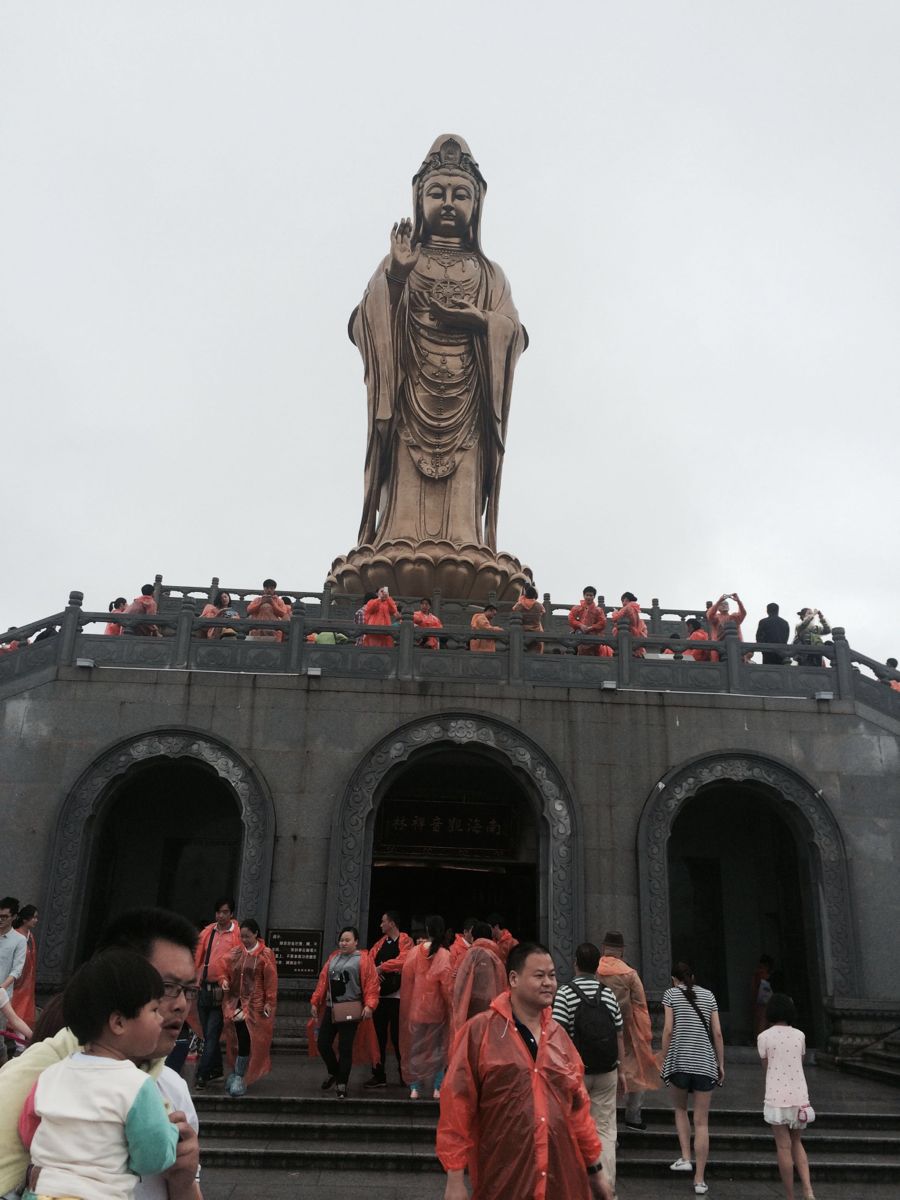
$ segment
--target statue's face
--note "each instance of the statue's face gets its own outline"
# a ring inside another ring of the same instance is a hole
[[[445,237],[464,237],[471,223],[475,205],[475,189],[471,181],[465,176],[442,173],[428,177],[423,188],[423,219],[425,228],[428,233]]]

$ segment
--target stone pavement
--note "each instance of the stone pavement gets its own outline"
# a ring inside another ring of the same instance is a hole
[[[394,1171],[377,1172],[304,1170],[266,1171],[209,1168],[203,1171],[202,1189],[205,1200],[258,1200],[262,1194],[269,1200],[314,1196],[316,1200],[345,1200],[356,1191],[364,1192],[365,1200],[403,1200],[407,1197],[423,1200],[440,1200],[443,1194],[443,1175]],[[806,1071],[813,1102],[819,1112],[900,1114],[900,1091],[889,1086],[809,1066]],[[254,1086],[251,1094],[262,1096],[316,1096],[323,1071],[320,1062],[296,1056],[276,1055],[272,1074]],[[753,1060],[729,1063],[726,1086],[714,1096],[710,1127],[715,1135],[716,1112],[762,1107],[762,1069]],[[784,1193],[775,1175],[774,1142],[772,1149],[773,1180],[715,1180],[715,1153],[711,1157],[708,1175],[710,1200],[775,1200]],[[656,1200],[660,1197],[693,1197],[690,1179],[665,1174],[659,1178],[622,1178],[618,1188],[619,1200]],[[848,1200],[859,1195],[868,1200],[896,1200],[900,1192],[900,1172],[896,1181],[867,1182],[859,1186],[841,1181],[816,1184],[814,1159],[812,1173],[817,1200]],[[671,1109],[670,1095],[664,1089],[648,1094],[646,1108]],[[351,1095],[362,1095],[363,1069],[356,1069],[351,1080]],[[400,1098],[405,1094],[397,1086],[373,1095]],[[672,1125],[672,1158],[677,1157],[678,1145]]]

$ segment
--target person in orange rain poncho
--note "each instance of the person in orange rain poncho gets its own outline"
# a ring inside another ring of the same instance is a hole
[[[431,610],[431,598],[423,597],[420,602],[420,608],[413,612],[413,622],[417,628],[442,628],[442,622]],[[418,644],[423,648],[431,650],[438,650],[441,646],[438,638],[432,636],[418,639]]]
[[[706,615],[712,641],[721,641],[725,638],[725,627],[731,623],[736,626],[739,640],[743,640],[742,633],[742,623],[748,614],[737,592],[728,595],[722,594],[717,601],[708,608]],[[730,612],[729,599],[733,599],[738,604],[735,612]],[[711,660],[715,662],[719,661],[719,654],[715,651],[711,651]]]
[[[449,949],[452,971],[455,978],[462,963],[474,940],[473,929],[475,925],[479,923],[476,917],[467,917],[463,923],[462,932],[456,934],[453,942]]]
[[[497,612],[496,606],[488,604],[481,613],[474,614],[470,622],[472,630],[482,633],[492,632],[501,633],[503,629],[492,624]],[[495,639],[470,639],[469,650],[473,652],[495,652],[496,648]]]
[[[108,610],[110,614],[122,612],[126,610],[128,602],[124,597],[119,597],[109,603]],[[111,619],[105,627],[104,632],[105,636],[120,636],[123,632],[123,627]]]
[[[384,626],[390,626],[395,618],[399,620],[399,610],[394,600],[390,595],[387,587],[382,587],[378,591],[374,599],[367,602],[363,609],[364,621],[365,625]],[[391,648],[394,644],[394,637],[388,634],[366,634],[360,640],[360,644],[367,647],[384,647]]]
[[[155,615],[158,610],[156,601],[154,597],[154,586],[146,583],[141,590],[141,594],[123,609],[125,615],[142,616],[146,617]],[[133,636],[148,636],[157,637],[162,636],[157,625],[147,622],[141,622],[132,625],[123,627],[123,634]]]
[[[522,626],[524,634],[532,634],[543,631],[542,621],[545,611],[543,606],[539,603],[537,590],[529,585],[524,588],[522,595],[512,608],[512,613],[520,613],[522,618]],[[544,642],[537,640],[526,641],[525,648],[527,652],[542,654],[544,650]]]
[[[453,1039],[467,1021],[479,1013],[487,1010],[493,1000],[508,988],[506,971],[498,953],[498,948],[491,935],[490,927],[484,922],[476,921],[472,930],[474,940],[465,957],[461,961],[454,981],[451,1024]]]
[[[496,944],[496,948],[501,961],[505,967],[511,950],[519,943],[509,930],[504,927],[504,917],[496,911],[487,916],[486,921],[491,928],[491,936]]]
[[[263,583],[263,593],[246,604],[246,614],[248,618],[270,621],[288,621],[291,615],[291,609],[276,593],[277,583],[272,579],[265,579]],[[279,642],[284,642],[284,632],[277,628],[252,629],[247,636],[256,639],[267,639]]]
[[[248,1086],[271,1070],[270,1050],[272,1041],[277,1000],[277,972],[273,954],[261,938],[257,921],[248,918],[240,922],[241,947],[232,951],[227,961],[223,985],[225,996],[223,1004],[228,1064],[234,1066],[226,1081],[227,1092],[233,1097],[245,1095]]]
[[[688,640],[694,642],[709,642],[709,636],[698,618],[691,618],[685,623],[689,631]],[[686,649],[684,653],[684,658],[691,658],[697,662],[711,662],[713,652],[698,647]]]
[[[329,957],[321,971],[311,1002],[312,1018],[308,1027],[309,1056],[321,1055],[329,1072],[321,1087],[326,1092],[337,1082],[337,1099],[345,1099],[352,1064],[373,1063],[379,1054],[373,1030],[372,1014],[379,1006],[379,979],[369,952],[359,947],[359,932],[354,926],[344,926],[339,933],[338,947]],[[334,1020],[335,1004],[354,1005],[359,1014],[359,1019]],[[337,1057],[333,1045],[335,1036],[339,1040]]]
[[[618,621],[624,618],[628,619],[632,636],[638,638],[646,638],[648,632],[647,627],[641,616],[640,603],[632,592],[624,592],[621,597],[622,607],[610,615],[614,633],[617,637],[618,631]],[[633,657],[645,657],[645,646],[640,646],[633,650]]]
[[[603,952],[597,972],[602,984],[610,988],[615,995],[623,1018],[625,1054],[622,1064],[625,1077],[625,1123],[628,1128],[642,1130],[646,1127],[640,1114],[644,1091],[657,1089],[661,1086],[658,1061],[652,1050],[652,1028],[644,989],[638,973],[624,961],[625,942],[621,931],[610,931],[605,934],[602,948]]]
[[[568,623],[575,633],[596,636],[602,635],[607,625],[607,620],[604,608],[596,604],[597,591],[594,587],[588,586],[583,589],[583,601],[571,609],[568,616]],[[613,651],[609,646],[597,644],[579,645],[576,650],[577,655],[588,656],[613,657]]]
[[[431,1092],[438,1099],[447,1061],[452,1003],[452,973],[449,952],[442,946],[446,926],[440,916],[433,915],[426,918],[426,940],[418,945],[409,953],[403,966],[400,999],[400,1031],[401,1057],[410,1087],[410,1099],[416,1099]]]
[[[37,908],[31,903],[21,907],[17,915],[13,920],[13,929],[26,938],[26,958],[22,972],[15,984],[12,1000],[12,1007],[20,1019],[33,1029],[36,1018],[35,989],[36,955],[36,943],[33,932],[38,922]]]
[[[555,966],[547,948],[535,943],[521,943],[511,952],[508,972],[509,990],[493,1000],[488,1010],[470,1019],[457,1036],[442,1089],[436,1153],[448,1176],[443,1200],[467,1200],[464,1171],[468,1167],[474,1200],[587,1200],[591,1197],[613,1198],[600,1163],[601,1142],[591,1117],[589,1098],[584,1086],[582,1062],[567,1032],[552,1018],[550,1010],[556,990]]]

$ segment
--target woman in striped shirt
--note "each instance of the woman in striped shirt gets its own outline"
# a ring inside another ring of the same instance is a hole
[[[679,962],[672,967],[672,987],[665,992],[662,999],[665,1017],[662,1045],[663,1067],[660,1075],[673,1090],[676,1126],[680,1145],[680,1157],[669,1167],[674,1172],[691,1172],[691,1128],[687,1105],[689,1093],[694,1093],[694,1146],[696,1161],[694,1176],[694,1193],[701,1196],[709,1190],[704,1178],[709,1146],[708,1117],[712,1090],[724,1082],[724,1047],[715,996],[709,990],[695,986],[693,971],[687,963]]]

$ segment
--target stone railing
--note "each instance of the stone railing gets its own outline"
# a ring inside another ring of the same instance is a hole
[[[819,701],[856,700],[900,719],[900,693],[886,685],[899,674],[851,649],[841,628],[833,629],[833,641],[800,653],[821,655],[824,665],[764,665],[748,661],[750,654],[768,651],[790,656],[796,648],[741,642],[732,627],[717,646],[720,662],[697,662],[684,655],[685,650],[711,647],[677,636],[678,625],[695,610],[652,608],[646,615],[659,626],[645,638],[634,638],[626,620],[600,637],[576,636],[562,620],[546,621],[545,633],[526,633],[519,614],[503,615],[503,632],[482,635],[468,628],[470,606],[443,602],[444,628],[423,630],[414,626],[411,603],[404,610],[399,625],[366,628],[367,633],[390,634],[394,644],[387,647],[358,645],[363,630],[345,614],[360,601],[295,590],[305,600],[295,600],[288,622],[238,618],[202,619],[196,613],[206,598],[206,589],[172,588],[160,591],[160,612],[151,619],[160,636],[105,636],[102,631],[111,614],[82,610],[83,594],[72,592],[65,610],[4,635],[24,641],[48,627],[59,626],[57,635],[0,655],[0,694],[20,690],[51,676],[60,665],[88,670],[117,667],[149,669],[301,674],[378,680],[488,682],[502,684],[667,692],[809,698]],[[333,645],[307,641],[309,633],[341,634],[347,641]],[[115,622],[126,629],[148,623],[148,617],[115,614]],[[495,652],[472,653],[470,642],[494,640]],[[577,652],[593,645],[611,647],[611,658]],[[248,634],[267,630],[280,630],[283,641]],[[437,638],[439,651],[423,648],[424,636]],[[208,637],[219,628],[232,630],[236,636]],[[259,593],[226,589],[233,599]],[[543,643],[543,653],[530,652],[535,642]]]

